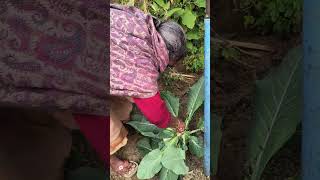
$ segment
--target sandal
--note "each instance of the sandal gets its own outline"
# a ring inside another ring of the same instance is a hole
[[[126,162],[131,164],[127,166],[130,166],[129,170],[123,170],[125,169],[124,165],[120,165],[117,170],[116,172],[117,174],[122,176],[126,178],[130,178],[134,176],[136,173],[138,169],[138,163],[137,163],[133,161],[126,161]]]

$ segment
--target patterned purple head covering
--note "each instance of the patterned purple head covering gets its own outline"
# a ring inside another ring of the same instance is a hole
[[[111,24],[110,33],[110,94],[118,96],[127,96],[145,98],[155,95],[158,90],[158,86],[157,82],[160,72],[164,71],[169,62],[169,55],[164,41],[161,36],[157,31],[151,15],[144,14],[142,11],[134,7],[130,7],[115,5],[111,5],[110,14],[110,26]]]

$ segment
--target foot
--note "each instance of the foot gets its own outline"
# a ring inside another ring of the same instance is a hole
[[[128,178],[133,176],[136,172],[138,167],[137,163],[134,162],[121,160],[115,156],[111,156],[110,158],[110,162],[111,168],[114,172],[121,176],[126,177]]]

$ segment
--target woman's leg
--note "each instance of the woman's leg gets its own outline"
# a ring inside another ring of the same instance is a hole
[[[124,122],[128,121],[130,117],[130,114],[133,108],[133,106],[132,102],[130,98],[120,97],[112,97],[111,100],[111,108],[110,112],[112,115],[113,119],[116,119],[121,121]]]
[[[69,155],[71,148],[71,135],[70,131],[64,128],[61,124],[46,113],[34,111],[28,111],[16,109],[1,109],[0,114],[0,180],[63,180],[64,166],[64,161]]]
[[[137,165],[138,164],[127,161],[122,160],[115,156],[116,155],[111,155],[110,160],[110,166],[113,171],[116,172],[121,175],[130,177],[131,176],[136,172],[137,169]]]
[[[115,154],[120,148],[124,147],[127,143],[127,136],[128,132],[127,131],[123,125],[123,121],[128,121],[130,117],[130,114],[132,110],[132,103],[125,98],[118,98],[114,100],[113,100],[111,105],[110,118],[110,155],[111,153],[110,160],[110,165],[111,169],[121,175],[131,175],[135,173],[137,166],[136,164],[128,161],[119,159]]]

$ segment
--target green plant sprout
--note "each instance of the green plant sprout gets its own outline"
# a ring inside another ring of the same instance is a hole
[[[186,151],[190,151],[194,155],[200,158],[204,155],[203,142],[195,134],[204,130],[204,123],[203,118],[200,118],[196,129],[189,129],[190,122],[195,119],[194,115],[200,108],[204,101],[204,78],[202,77],[190,88],[187,106],[187,116],[185,120],[185,131],[181,133],[177,132],[176,130],[171,128],[161,129],[150,123],[141,115],[135,114],[132,119],[133,120],[127,123],[141,133],[144,137],[137,142],[137,147],[144,156],[138,168],[137,177],[140,179],[150,179],[160,172],[160,180],[177,180],[180,175],[186,175],[189,170],[185,162],[186,158]],[[162,97],[165,101],[168,108],[173,117],[178,117],[180,104],[179,99],[167,91],[161,93]]]

